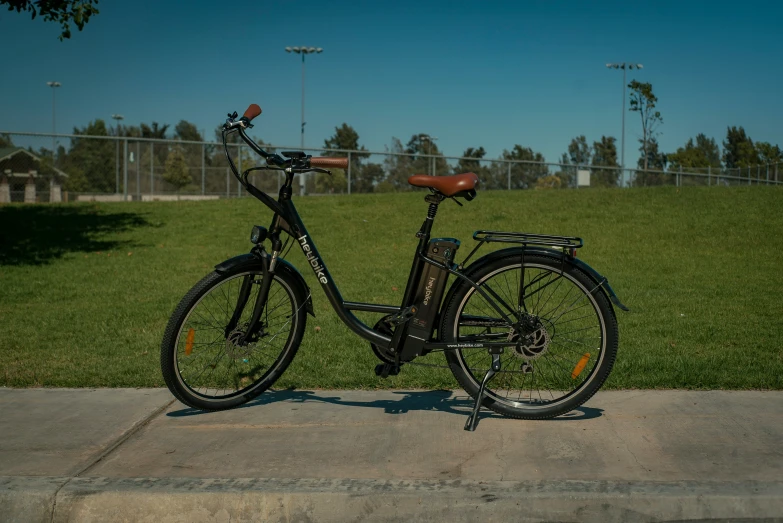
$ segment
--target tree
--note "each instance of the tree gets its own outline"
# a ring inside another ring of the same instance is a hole
[[[384,160],[384,170],[387,176],[377,184],[375,188],[375,192],[385,192],[405,190],[411,190],[412,188],[407,182],[408,177],[413,174],[412,161],[412,157],[404,155],[405,151],[400,140],[393,136],[391,146],[386,148],[389,153]]]
[[[707,138],[702,132],[696,136],[695,144],[693,138],[689,138],[684,147],[679,147],[675,153],[670,153],[667,157],[669,165],[673,168],[694,169],[715,168],[719,170],[721,166],[720,151],[716,141],[712,138]]]
[[[783,153],[779,146],[771,144],[767,142],[758,142],[756,145],[757,154],[761,164],[775,164],[783,162]]]
[[[166,132],[169,126],[168,124],[161,125],[154,121],[150,127],[144,123],[140,124],[141,137],[145,138],[160,139],[166,139]]]
[[[727,129],[727,136],[723,143],[724,152],[723,157],[724,163],[727,168],[739,168],[748,167],[759,164],[758,152],[749,136],[748,137],[744,129],[741,125],[739,128],[732,126]]]
[[[10,134],[0,134],[0,148],[14,147]]]
[[[63,163],[63,170],[69,174],[69,178],[66,183],[66,189],[73,191],[85,191],[111,193],[115,192],[116,160],[116,143],[110,140],[79,137],[72,138],[70,148]],[[82,129],[74,128],[73,135],[98,136],[109,136],[108,130],[104,121],[99,118]]]
[[[570,164],[577,166],[585,166],[589,165],[591,158],[591,148],[588,144],[584,135],[580,135],[580,136],[573,138],[567,149],[570,162]]]
[[[463,157],[458,162],[453,173],[458,174],[472,172],[476,174],[481,182],[487,183],[491,178],[491,172],[489,166],[480,162],[479,160],[484,158],[486,152],[484,148],[481,146],[477,149],[470,147],[463,152]]]
[[[0,0],[0,5],[8,5],[8,11],[30,12],[32,20],[38,15],[42,16],[45,22],[53,21],[61,24],[62,31],[59,37],[60,42],[71,37],[70,25],[72,21],[77,27],[81,31],[86,23],[88,23],[91,16],[99,14],[97,7],[98,0]]]
[[[404,152],[412,156],[411,161],[412,174],[426,174],[435,175],[448,173],[451,169],[439,150],[432,137],[423,133],[413,134],[406,146]],[[435,156],[434,160],[431,156]]]
[[[356,192],[365,193],[374,192],[376,186],[385,176],[385,172],[383,166],[377,163],[368,163],[359,165],[358,176],[354,176],[354,171],[352,166],[352,192]]]
[[[537,179],[535,189],[559,189],[562,185],[562,181],[559,175],[547,175]]]
[[[652,137],[649,141],[646,153],[647,157],[641,157],[638,161],[638,167],[641,169],[636,172],[634,181],[634,185],[650,186],[653,185],[664,185],[670,177],[662,172],[666,169],[667,161],[667,155],[659,151],[659,145],[656,138]],[[645,153],[640,146],[640,150],[644,155]],[[646,165],[646,169],[641,168]]]
[[[175,127],[175,138],[184,141],[190,141],[203,142],[203,137],[197,128],[194,124],[184,120],[181,120]],[[169,126],[164,126],[164,134],[166,129]],[[158,126],[154,122],[153,125]]]
[[[185,186],[191,183],[192,181],[186,161],[185,157],[181,149],[177,147],[170,152],[166,160],[163,178],[166,182],[175,187],[177,194]]]
[[[617,161],[617,156],[616,139],[613,137],[602,136],[600,141],[593,142],[593,153],[591,163],[592,167],[591,174],[591,185],[604,186],[616,186],[620,175],[619,165]]]
[[[564,153],[561,159],[563,166],[561,170],[557,175],[561,180],[563,188],[573,185],[575,180],[578,167],[583,166],[588,166],[590,163],[592,150],[584,135],[581,135],[572,139],[567,148],[567,153]]]
[[[355,151],[366,151],[365,147],[359,145],[359,136],[357,131],[347,123],[343,123],[340,127],[335,127],[335,134],[324,141],[324,148]],[[372,192],[373,181],[362,180],[365,173],[361,167],[361,160],[369,157],[368,153],[355,152],[350,155],[350,161],[352,184],[352,191],[363,192]],[[342,176],[345,180],[344,184],[335,177],[331,183],[326,179],[322,180],[320,186],[328,187],[330,192],[343,192],[347,187],[347,173],[343,172]],[[348,153],[335,151],[326,151],[325,156],[337,156],[344,157]],[[320,192],[318,183],[319,177],[316,177],[316,190]]]
[[[545,163],[545,157],[539,152],[535,152],[530,148],[515,144],[511,150],[504,150],[500,158],[503,162],[492,163],[491,188],[507,188],[509,178],[509,162],[513,162],[510,167],[510,185],[512,189],[523,189],[533,187],[538,178],[549,175],[548,167]]]
[[[657,133],[656,129],[663,121],[660,112],[655,110],[658,99],[653,93],[651,83],[642,83],[634,80],[627,86],[631,89],[630,98],[630,111],[636,112],[640,113],[643,135],[641,140],[640,138],[643,163],[643,169],[648,170],[649,151],[650,143]]]
[[[315,179],[315,187],[316,193],[344,193],[347,189],[347,177],[345,171],[337,169],[339,170],[333,170],[331,175],[323,173],[317,173]]]

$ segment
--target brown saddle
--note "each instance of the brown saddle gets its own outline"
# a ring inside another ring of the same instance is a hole
[[[465,173],[461,174],[444,176],[432,176],[419,174],[410,176],[408,179],[409,184],[418,187],[430,188],[439,192],[448,197],[455,196],[470,196],[470,200],[475,194],[475,189],[479,182],[477,175],[473,173]]]

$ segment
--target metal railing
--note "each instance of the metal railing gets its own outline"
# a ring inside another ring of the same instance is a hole
[[[221,143],[126,137],[10,132],[1,132],[20,147],[33,151],[0,159],[0,178],[5,177],[11,187],[11,199],[21,201],[25,181],[29,182],[29,172],[38,178],[39,191],[47,191],[50,178],[58,181],[69,195],[65,199],[142,200],[243,197],[243,190],[229,170]],[[349,166],[345,171],[337,170],[331,175],[306,175],[304,181],[306,194],[387,192],[411,190],[406,177],[416,173],[442,175],[471,170],[479,175],[482,189],[532,189],[577,188],[578,171],[588,171],[592,187],[688,186],[782,184],[783,180],[783,164],[761,165],[738,169],[715,168],[691,169],[672,168],[661,170],[622,169],[615,166],[578,165],[503,159],[484,159],[387,151],[362,151],[316,148],[306,148],[305,152],[314,155],[343,155],[349,157]],[[276,194],[283,180],[279,172],[251,176],[252,182],[264,191]],[[231,144],[232,155],[241,169],[261,162],[245,144]],[[300,150],[294,146],[262,145],[269,151]],[[57,141],[58,154],[52,159],[51,146],[53,137]]]

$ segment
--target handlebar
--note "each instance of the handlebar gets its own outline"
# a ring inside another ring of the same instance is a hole
[[[249,192],[277,214],[282,216],[286,215],[282,206],[268,195],[248,182],[247,175],[252,171],[268,169],[285,171],[287,175],[287,186],[289,187],[294,174],[313,171],[331,174],[327,169],[348,169],[349,163],[346,157],[312,157],[301,152],[282,153],[287,159],[277,154],[267,153],[252,139],[246,134],[245,129],[252,127],[251,121],[262,113],[262,109],[256,104],[251,104],[244,113],[242,117],[237,118],[237,112],[229,113],[228,118],[223,126],[223,143],[227,160],[231,169],[238,180]],[[229,153],[226,135],[237,131],[244,142],[255,152],[264,158],[269,167],[256,167],[246,170],[243,174],[239,173]]]
[[[342,157],[310,157],[310,166],[320,168],[325,168],[348,169],[348,158]]]
[[[261,114],[262,110],[259,105],[255,104],[251,104],[247,109],[243,115],[243,118],[247,120],[248,123]]]

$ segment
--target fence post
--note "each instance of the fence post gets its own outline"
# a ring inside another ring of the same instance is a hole
[[[154,193],[154,160],[153,162],[154,154],[154,142],[150,142],[150,200],[152,200],[152,196]]]
[[[680,163],[677,175],[677,187],[680,187],[682,183],[682,166]]]
[[[351,163],[351,153],[349,150],[348,154],[348,158],[347,179],[347,191],[350,196],[351,193],[351,183],[352,179],[351,174],[352,176]]]
[[[123,192],[124,194],[124,201],[127,201],[128,197],[128,142],[127,137],[124,141],[123,149],[124,155],[123,168],[124,176],[123,174],[124,186]]]
[[[508,162],[507,177],[507,189],[510,190],[511,190],[511,162]]]
[[[202,195],[206,194],[205,193],[205,156],[206,152],[204,142],[201,145],[201,187]]]
[[[757,185],[761,184],[760,183],[760,165],[761,164],[757,165]]]
[[[118,137],[115,141],[115,147],[116,151],[115,158],[115,169],[116,179],[115,194],[119,194],[120,180],[119,156],[119,141]]]
[[[229,171],[229,167],[226,167],[226,198],[230,198],[230,184]]]
[[[136,155],[136,169],[137,201],[141,201],[140,177],[140,142],[137,142]]]
[[[766,164],[766,185],[769,185],[769,164]]]

